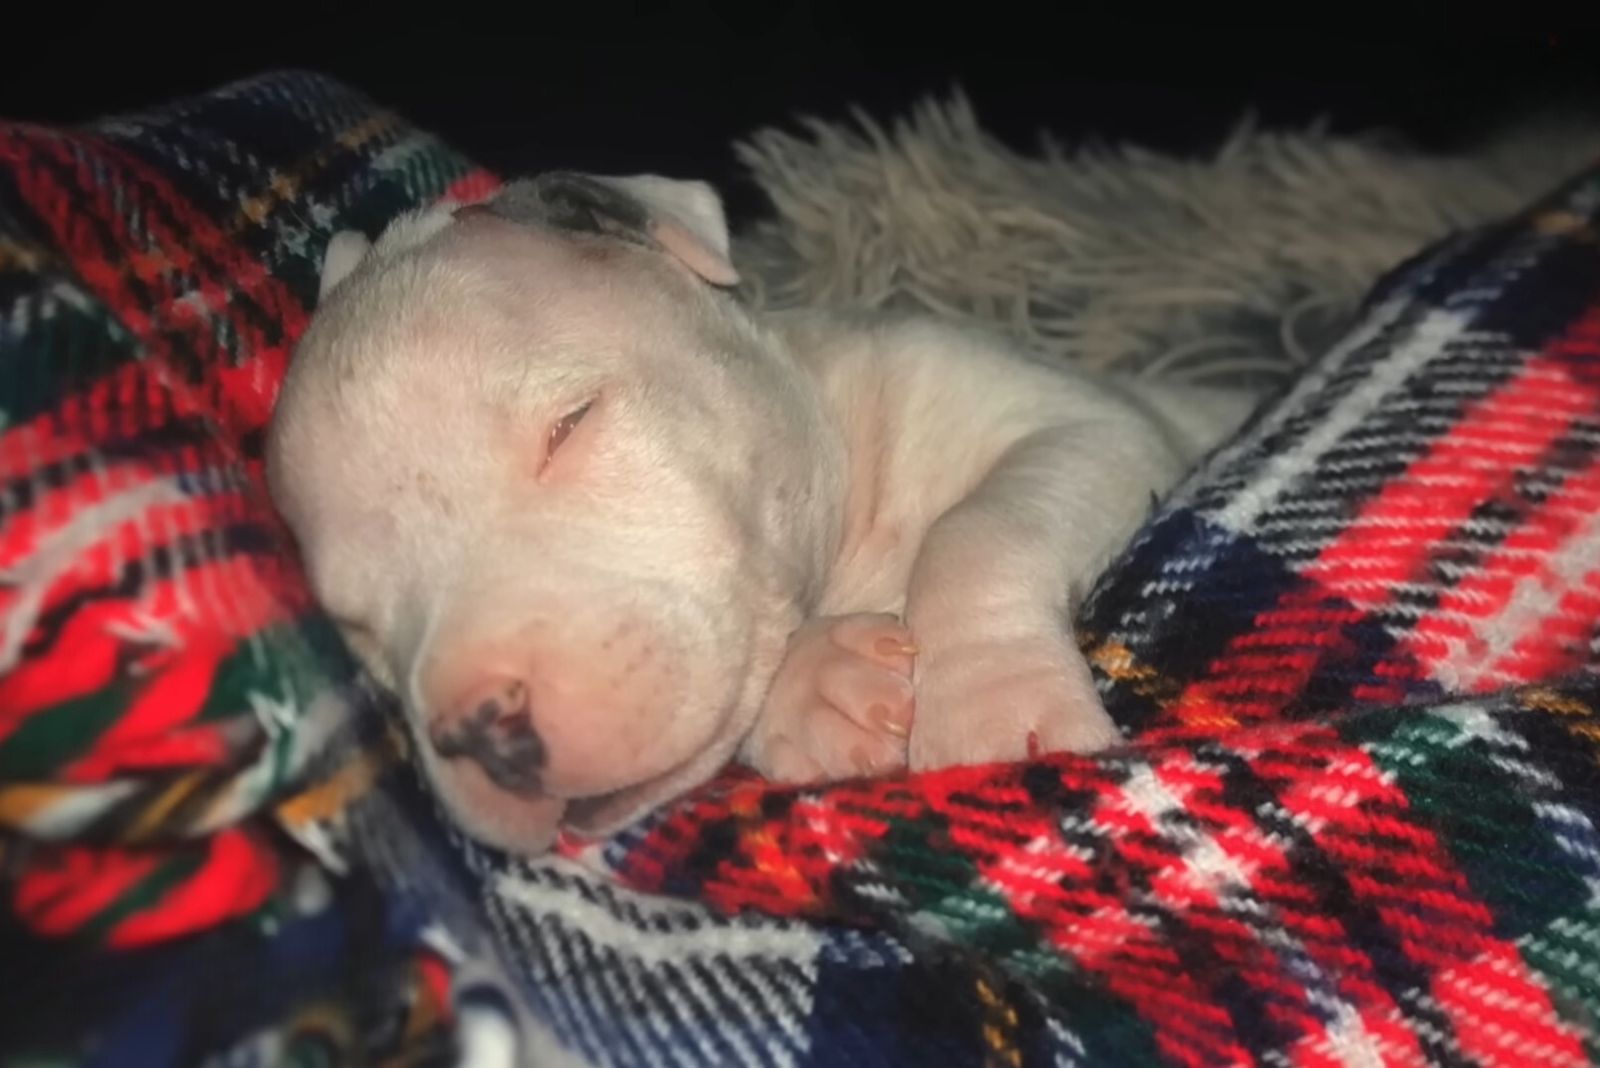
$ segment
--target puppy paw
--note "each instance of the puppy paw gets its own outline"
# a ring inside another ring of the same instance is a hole
[[[1097,694],[1089,667],[1068,633],[964,641],[925,650],[917,668],[918,718],[909,743],[908,762],[913,771],[992,762],[1013,762],[1052,752],[1093,752],[1120,741],[1120,734]]]
[[[916,652],[910,632],[893,616],[866,613],[822,618],[808,623],[791,637],[788,649],[743,752],[748,763],[765,776],[779,782],[806,783],[889,773],[905,768],[907,739],[913,724],[914,701],[911,677]]]

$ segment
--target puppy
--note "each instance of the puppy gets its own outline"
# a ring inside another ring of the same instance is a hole
[[[806,311],[760,315],[739,303],[722,204],[704,183],[555,173],[510,184],[486,204],[408,214],[371,244],[355,233],[338,234],[326,252],[321,301],[284,380],[266,448],[270,492],[299,545],[313,590],[371,673],[401,696],[428,778],[465,831],[502,849],[545,851],[562,825],[590,834],[613,829],[741,759],[773,780],[803,782],[1096,749],[1117,741],[1070,625],[1094,577],[1128,540],[1157,496],[1248,415],[1249,396],[1114,379],[1035,362],[996,338],[921,318]]]

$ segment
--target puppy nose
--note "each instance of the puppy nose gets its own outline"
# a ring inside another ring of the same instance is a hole
[[[436,753],[444,759],[467,758],[478,764],[490,780],[503,789],[522,796],[538,796],[541,792],[541,776],[547,760],[547,751],[534,725],[529,686],[521,678],[499,677],[481,681],[469,690],[429,726],[429,739]]]

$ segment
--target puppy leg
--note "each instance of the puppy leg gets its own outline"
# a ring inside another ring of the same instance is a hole
[[[1114,743],[1120,735],[1102,705],[1071,628],[1071,620],[1094,579],[1137,528],[1150,507],[1151,495],[1168,489],[1182,471],[1182,461],[1155,431],[1136,417],[1119,416],[1116,422],[1043,431],[1024,439],[1006,453],[973,492],[937,520],[927,534],[911,575],[906,620],[919,645],[916,678],[917,717],[910,740],[909,763],[912,770],[1017,759],[1052,750],[1092,751]]]
[[[791,637],[784,660],[769,691],[760,716],[744,744],[744,760],[769,779],[784,782],[814,782],[892,772],[905,767],[907,738],[913,717],[912,666],[915,651],[908,631],[893,616],[862,613],[813,619]]]

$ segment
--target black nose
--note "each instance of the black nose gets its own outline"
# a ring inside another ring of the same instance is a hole
[[[533,724],[526,687],[518,687],[515,694],[485,700],[471,713],[457,718],[450,724],[435,723],[429,733],[434,750],[444,759],[469,758],[479,765],[492,782],[509,792],[524,796],[538,796],[541,792],[541,773],[547,761],[547,751]]]

